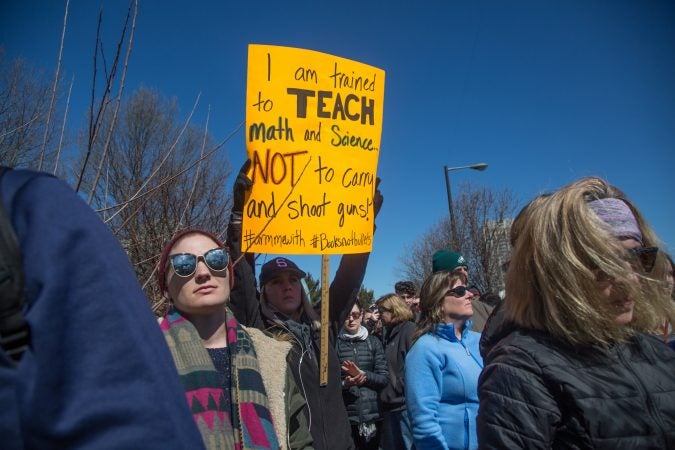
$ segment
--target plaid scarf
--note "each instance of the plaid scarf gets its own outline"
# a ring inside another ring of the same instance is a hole
[[[207,449],[233,449],[237,450],[256,449],[279,449],[279,444],[269,409],[267,396],[262,380],[255,350],[247,333],[227,309],[226,326],[232,369],[231,410],[226,407],[225,391],[218,381],[218,373],[194,326],[172,306],[160,325],[178,370],[193,416]]]

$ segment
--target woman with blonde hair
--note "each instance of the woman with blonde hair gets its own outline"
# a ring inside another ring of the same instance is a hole
[[[538,202],[528,213],[520,225],[507,275],[507,296],[501,308],[505,321],[498,327],[490,327],[483,336],[490,353],[484,354],[485,367],[479,380],[478,440],[481,448],[675,448],[675,353],[650,335],[665,316],[672,319],[675,315],[664,280],[665,259],[658,255],[658,239],[637,209],[621,191],[599,178],[586,178],[571,184]]]
[[[466,275],[443,271],[432,274],[425,280],[420,293],[421,316],[414,336],[415,342],[407,355],[405,363],[406,381],[406,401],[411,421],[415,448],[420,450],[441,448],[448,449],[477,449],[476,420],[478,406],[477,383],[483,364],[479,351],[479,333],[470,330],[473,311],[472,301],[473,295],[468,289]]]
[[[412,311],[405,301],[396,294],[391,293],[379,298],[376,302],[383,326],[383,343],[389,371],[389,381],[386,387],[380,392],[380,402],[382,409],[383,422],[382,427],[381,448],[395,450],[412,448],[413,442],[409,417],[406,409],[405,388],[405,357],[412,344],[412,340],[415,329]]]

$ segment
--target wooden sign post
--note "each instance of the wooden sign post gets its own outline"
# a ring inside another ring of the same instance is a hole
[[[329,278],[330,272],[329,268],[330,260],[329,255],[322,255],[321,278],[321,335],[320,348],[320,386],[326,386],[328,382],[328,358],[329,336],[329,300]]]

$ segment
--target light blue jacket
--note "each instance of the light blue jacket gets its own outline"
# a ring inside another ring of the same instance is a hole
[[[405,363],[405,392],[408,411],[412,425],[414,442],[417,450],[438,449],[476,449],[478,445],[476,431],[476,420],[478,408],[477,382],[484,363],[478,349],[480,334],[469,330],[471,321],[467,321],[460,341],[456,338],[454,324],[439,324],[435,330],[420,337],[415,343],[407,355]]]

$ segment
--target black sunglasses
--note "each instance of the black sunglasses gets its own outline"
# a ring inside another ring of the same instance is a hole
[[[464,297],[469,288],[465,286],[457,286],[457,287],[450,289],[446,295],[453,294],[451,295],[458,297]]]
[[[629,261],[635,268],[636,264],[635,263],[639,261],[640,264],[645,273],[650,273],[654,266],[656,261],[656,257],[658,253],[658,247],[639,247],[637,248],[628,249],[628,253]]]
[[[216,272],[222,271],[227,268],[229,261],[229,254],[226,248],[215,248],[206,252],[203,256],[199,256],[188,253],[182,253],[170,255],[170,259],[173,270],[180,277],[190,277],[195,273],[197,264],[199,259],[203,260],[209,269]]]

